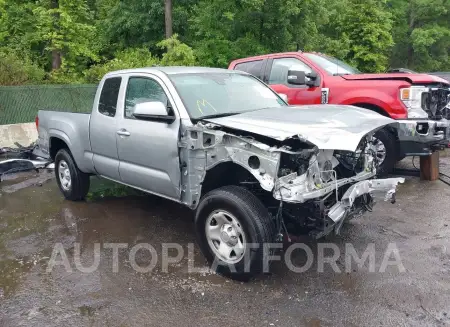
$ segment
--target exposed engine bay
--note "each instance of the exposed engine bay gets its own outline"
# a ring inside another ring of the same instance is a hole
[[[438,120],[443,119],[450,119],[450,111],[448,106],[450,103],[450,90],[448,87],[440,86],[434,87],[429,87],[427,91],[422,93],[422,97],[421,99],[422,103],[422,107],[427,113],[430,119]]]
[[[313,149],[304,151],[298,154],[282,153],[280,163],[279,178],[275,186],[274,195],[275,199],[288,203],[284,206],[283,217],[290,232],[295,231],[308,232],[316,237],[320,237],[328,234],[333,230],[338,233],[345,219],[351,219],[373,209],[375,193],[384,192],[383,196],[385,201],[395,202],[395,195],[396,185],[404,180],[402,179],[371,180],[376,174],[376,154],[371,134],[362,139],[356,151],[324,150]],[[303,205],[293,205],[299,202]]]
[[[299,135],[280,141],[252,133],[231,129],[211,123],[198,122],[194,127],[186,128],[181,135],[180,148],[180,156],[182,171],[182,198],[184,203],[194,208],[209,186],[208,172],[218,168],[222,164],[231,162],[244,168],[248,172],[238,179],[239,185],[246,187],[261,199],[268,209],[278,227],[279,235],[308,233],[312,236],[319,238],[334,231],[338,233],[344,221],[361,215],[365,212],[372,210],[376,198],[394,202],[397,183],[403,183],[404,178],[375,179],[377,162],[372,137],[375,130],[364,136],[355,151],[341,150],[322,150]]]
[[[423,86],[419,85],[415,85],[409,88],[410,92],[410,99],[404,101],[410,111],[409,118],[428,118],[437,121],[444,119],[450,119],[450,112],[449,108],[450,100],[450,88],[445,84],[436,84]]]

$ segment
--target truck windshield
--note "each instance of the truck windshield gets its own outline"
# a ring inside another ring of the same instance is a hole
[[[355,68],[338,59],[323,54],[305,53],[304,55],[331,75],[343,75],[360,74],[361,72]]]
[[[178,92],[191,118],[196,120],[206,118],[225,116],[272,107],[281,107],[287,105],[275,92],[252,76],[238,74],[226,73],[197,73],[168,75]]]

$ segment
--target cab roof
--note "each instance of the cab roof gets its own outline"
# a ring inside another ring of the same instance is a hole
[[[141,73],[150,73],[161,72],[168,75],[184,74],[207,73],[243,73],[241,72],[218,68],[202,67],[180,66],[156,66],[154,67],[149,67],[129,69],[114,71],[106,74],[105,76],[112,75],[122,74]]]

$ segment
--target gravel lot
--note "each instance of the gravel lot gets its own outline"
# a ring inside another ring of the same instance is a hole
[[[399,187],[396,204],[379,203],[370,214],[345,225],[340,236],[333,236],[321,241],[335,243],[344,254],[346,243],[351,243],[360,255],[373,242],[376,250],[376,272],[369,271],[368,266],[360,267],[353,265],[351,272],[345,272],[345,256],[341,255],[337,263],[342,272],[334,272],[328,264],[320,274],[316,261],[307,272],[299,274],[291,271],[282,263],[274,263],[272,274],[261,276],[247,283],[234,282],[210,273],[198,249],[194,245],[194,264],[202,271],[188,274],[188,258],[170,266],[166,273],[159,263],[151,273],[139,273],[132,269],[129,259],[131,246],[144,242],[154,246],[160,256],[162,242],[180,243],[187,253],[188,244],[194,242],[192,213],[187,209],[152,196],[127,195],[111,197],[100,180],[94,180],[94,192],[88,202],[73,203],[63,200],[51,174],[42,171],[39,175],[30,173],[13,176],[0,184],[0,326],[261,326],[450,326],[450,187],[442,182],[421,182],[418,178],[408,177],[406,183]],[[114,243],[127,243],[129,248],[119,251],[118,272],[113,272],[112,249],[102,249],[99,268],[91,273],[80,272],[74,265],[75,244],[80,244],[82,264],[93,263],[94,243]],[[69,273],[61,266],[55,266],[50,274],[46,271],[53,248],[58,243],[62,244],[73,270]],[[405,273],[393,266],[379,273],[384,253],[391,242],[398,248]],[[443,154],[440,169],[450,175],[450,158]],[[299,265],[305,260],[303,252],[294,252],[293,262]],[[138,254],[136,261],[142,265],[148,264],[149,258]],[[304,239],[316,254],[318,241]],[[406,159],[402,166],[409,166],[412,159]],[[116,188],[113,193],[120,194],[121,188]]]

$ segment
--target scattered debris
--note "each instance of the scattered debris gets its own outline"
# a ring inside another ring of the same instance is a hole
[[[13,158],[30,159],[32,158],[34,149],[36,148],[36,143],[33,143],[28,146],[24,146],[19,143],[15,142],[16,148],[6,147],[0,148],[0,155],[3,155],[7,159]]]
[[[35,142],[28,146],[24,146],[16,142],[16,148],[12,148],[8,147],[0,148],[0,183],[3,175],[26,171],[33,170],[44,169],[42,168],[54,169],[54,164],[48,160],[35,156],[33,153],[36,147]]]

